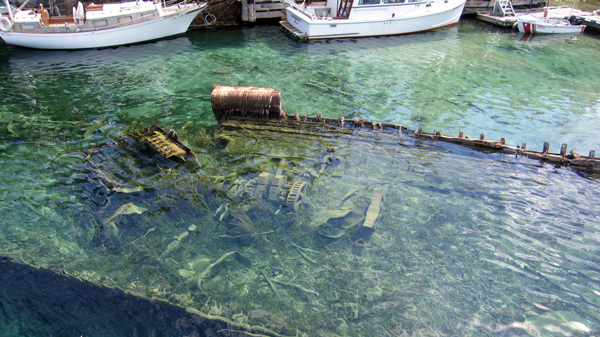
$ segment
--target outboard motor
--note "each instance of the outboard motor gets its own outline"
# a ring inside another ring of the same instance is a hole
[[[573,25],[579,25],[583,24],[584,19],[581,17],[579,17],[571,15],[571,16],[566,19]]]

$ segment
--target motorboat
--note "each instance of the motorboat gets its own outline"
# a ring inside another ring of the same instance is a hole
[[[574,23],[566,18],[555,18],[537,17],[531,14],[527,14],[522,16],[518,17],[517,22],[518,29],[520,33],[543,34],[555,34],[559,33],[564,34],[583,33],[586,27],[586,25]]]
[[[295,3],[294,0],[286,0],[286,10],[287,20],[279,22],[285,29],[294,36],[303,40],[313,40],[378,36],[399,35],[427,31],[457,24],[463,11],[466,0],[329,0],[324,4]]]
[[[53,16],[41,6],[33,9],[23,9],[24,4],[17,8],[10,7],[8,0],[4,0],[8,12],[0,18],[0,37],[9,45],[39,49],[67,50],[101,48],[134,44],[182,35],[186,32],[196,15],[207,7],[206,3],[189,3],[185,2],[173,3],[162,3],[158,0],[150,1],[132,1],[120,3],[92,4],[85,6],[80,2],[73,9],[73,15],[65,16]]]

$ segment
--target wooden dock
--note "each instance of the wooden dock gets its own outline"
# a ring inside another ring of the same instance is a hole
[[[476,14],[480,12],[490,11],[491,12],[495,5],[496,0],[467,0],[464,9],[463,14]],[[512,0],[513,7],[518,8],[524,9],[526,8],[530,9],[535,8],[540,8],[545,6],[548,0]]]
[[[281,19],[285,18],[285,5],[283,0],[241,0],[242,10],[241,8],[242,20],[244,22],[256,22],[257,19],[270,19],[274,18]]]
[[[593,30],[597,32],[600,32],[600,15],[589,15],[585,16],[577,16],[583,19],[583,25],[584,23],[587,27],[586,26],[586,31],[589,31],[589,29]]]
[[[494,14],[490,12],[477,12],[477,19],[486,22],[490,23],[496,26],[502,27],[511,28],[516,25],[517,21],[517,16],[502,16]]]

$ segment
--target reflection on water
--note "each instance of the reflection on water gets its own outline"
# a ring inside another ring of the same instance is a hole
[[[543,43],[543,41],[557,41],[555,40],[563,41],[564,44],[568,40],[574,41],[579,40],[581,33],[557,34],[540,34],[522,33],[518,33],[515,38],[517,40],[521,42],[528,42]]]
[[[598,114],[597,75],[583,76],[590,65],[571,62],[574,52],[585,59],[598,41],[584,35],[567,48],[560,43],[523,44],[510,34],[483,31],[474,25],[466,24],[434,34],[313,44],[294,43],[273,27],[206,33],[145,45],[97,51],[44,53],[20,50],[6,51],[10,66],[2,68],[0,148],[1,164],[0,253],[26,263],[63,272],[95,283],[123,288],[243,324],[258,325],[284,335],[328,336],[477,335],[585,335],[597,331],[600,314],[600,219],[596,205],[599,198],[596,177],[584,177],[568,169],[501,154],[483,153],[451,144],[425,141],[402,135],[369,131],[347,132],[245,125],[218,127],[210,110],[210,92],[215,85],[255,85],[282,89],[283,107],[301,114],[354,117],[397,122],[412,127],[460,129],[518,137],[515,142],[545,139],[564,143],[577,136],[576,149],[595,142],[598,133],[589,117]],[[110,141],[152,123],[176,130],[180,139],[198,155],[198,165],[181,165],[164,159],[139,144]],[[385,190],[373,233],[361,227],[376,189]],[[309,184],[299,203],[289,202],[284,192],[303,180]],[[267,174],[282,175],[282,191],[263,184]]]

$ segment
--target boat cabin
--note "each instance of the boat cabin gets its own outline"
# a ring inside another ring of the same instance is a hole
[[[314,15],[318,18],[347,19],[349,18],[353,9],[361,8],[365,8],[376,6],[382,6],[404,4],[413,4],[419,2],[423,2],[423,0],[328,0],[325,2],[312,2],[309,7],[306,8],[314,11]],[[369,19],[369,15],[363,11],[360,18]]]
[[[60,33],[100,29],[112,27],[116,27],[129,24],[134,21],[140,22],[162,16],[161,15],[162,8],[160,4],[148,1],[134,1],[125,3],[111,4],[106,4],[83,6],[80,1],[77,6],[72,9],[72,15],[54,15],[42,6],[38,8],[18,11],[15,15],[14,30],[24,32],[43,32]],[[60,11],[55,10],[54,13],[60,13]]]

